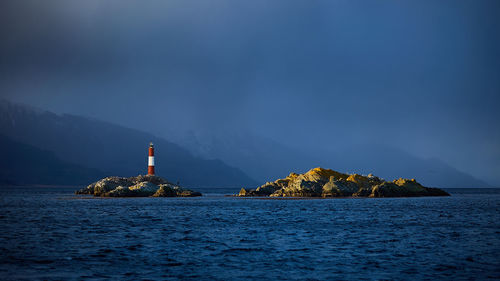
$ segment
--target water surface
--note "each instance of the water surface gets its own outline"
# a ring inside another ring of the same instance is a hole
[[[95,198],[73,195],[74,188],[26,187],[2,187],[0,193],[0,279],[91,279],[114,278],[135,280],[140,279],[205,279],[209,280],[262,279],[270,280],[297,279],[500,279],[500,189],[448,190],[452,197],[356,199],[266,200],[247,198],[224,197],[223,194],[236,193],[238,189],[199,190],[208,193],[200,198]]]

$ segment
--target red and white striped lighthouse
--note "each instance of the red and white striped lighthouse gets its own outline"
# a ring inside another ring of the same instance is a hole
[[[149,148],[148,166],[148,175],[153,175],[155,174],[154,159],[154,149],[153,144],[151,141]]]

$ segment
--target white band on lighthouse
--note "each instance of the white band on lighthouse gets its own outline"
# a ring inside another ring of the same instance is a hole
[[[148,159],[148,166],[154,166],[154,156],[149,156]]]

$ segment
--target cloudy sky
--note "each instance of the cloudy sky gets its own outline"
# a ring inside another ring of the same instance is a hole
[[[400,148],[420,157],[435,157],[494,184],[500,185],[500,30],[500,1],[424,1],[258,1],[180,1],[13,1],[5,0],[0,2],[0,97],[61,113],[69,113],[101,119],[165,136],[193,131],[210,132],[217,135],[240,132],[264,136],[297,148],[314,146],[325,147],[354,143],[375,142]]]

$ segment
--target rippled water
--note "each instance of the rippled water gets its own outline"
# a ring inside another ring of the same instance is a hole
[[[223,197],[220,193],[237,192],[224,190],[198,198],[130,198],[98,199],[72,196],[73,188],[16,187],[0,189],[0,279],[89,279],[116,278],[133,280],[178,278],[235,280],[240,279],[472,279],[500,278],[500,190],[472,191],[450,190],[453,196],[438,198],[267,200],[260,199]]]

